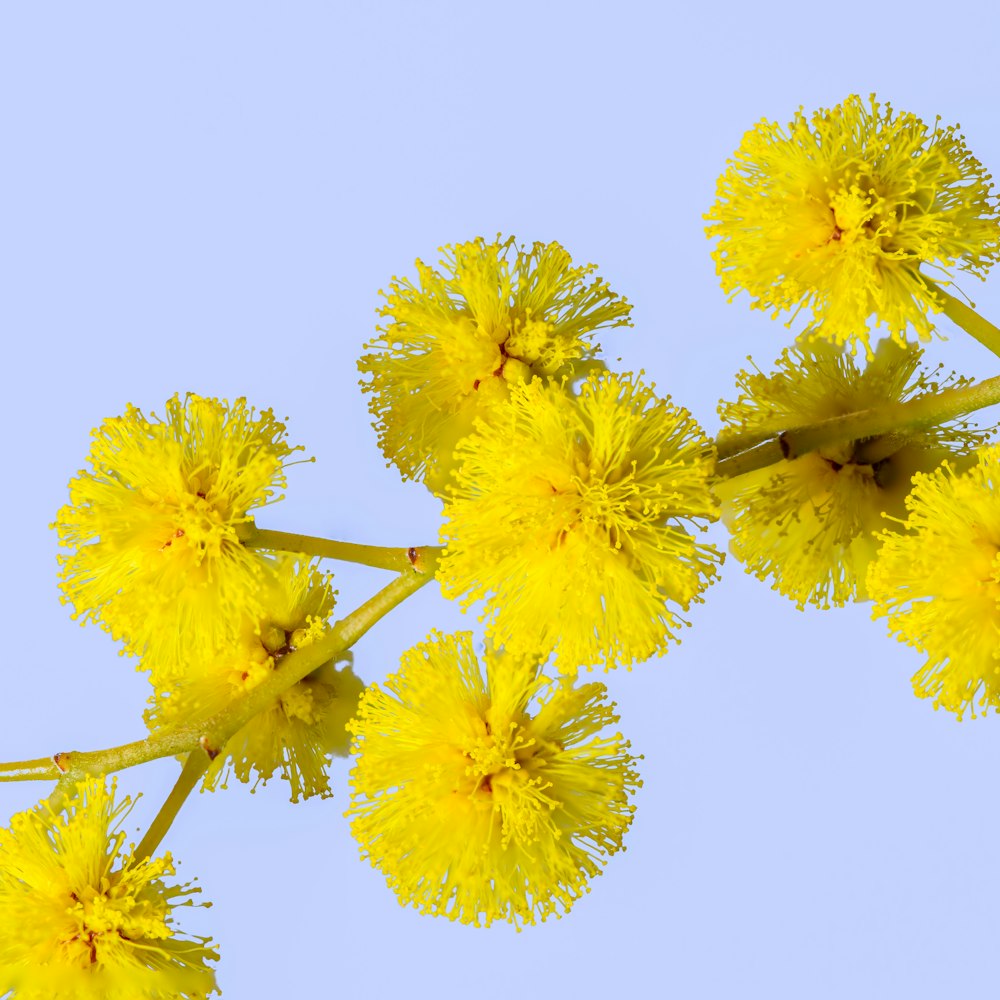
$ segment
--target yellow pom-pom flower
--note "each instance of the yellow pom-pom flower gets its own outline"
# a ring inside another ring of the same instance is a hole
[[[446,596],[462,598],[464,606],[485,597],[490,638],[513,653],[546,655],[557,650],[559,669],[570,674],[580,666],[633,664],[665,651],[682,622],[668,601],[685,611],[714,577],[720,557],[713,547],[697,542],[688,528],[717,518],[717,502],[709,488],[715,450],[687,411],[656,395],[633,376],[605,373],[588,377],[574,396],[558,385],[537,382],[513,388],[508,404],[457,447],[461,463],[445,505],[442,538],[447,547],[438,573]]]
[[[925,666],[913,677],[914,692],[962,718],[968,709],[975,718],[976,708],[1000,710],[1000,447],[994,445],[980,451],[977,465],[959,474],[950,462],[929,474],[915,476],[913,489],[905,504],[909,514],[901,532],[885,533],[878,559],[871,566],[867,585],[874,602],[873,617],[887,616],[891,633],[928,656]]]
[[[285,655],[308,646],[322,636],[334,607],[335,592],[330,587],[330,577],[299,557],[283,553],[265,561],[266,572],[258,591],[259,613],[241,615],[239,629],[229,646],[213,655],[193,654],[182,677],[157,689],[146,719],[152,730],[203,721],[223,710],[234,698],[253,689],[280,667]],[[232,773],[242,782],[266,783],[277,770],[289,784],[292,802],[317,795],[331,796],[327,771],[331,754],[346,755],[350,739],[344,726],[354,713],[363,686],[348,666],[339,668],[329,661],[286,690],[272,707],[255,716],[229,740],[206,774],[206,788],[214,788]],[[151,672],[155,683],[159,672]]]
[[[902,344],[910,327],[924,340],[934,328],[929,314],[941,306],[919,270],[924,265],[947,277],[955,267],[982,278],[1000,253],[1000,216],[987,172],[968,150],[956,126],[929,128],[911,113],[897,113],[887,104],[852,96],[831,110],[820,109],[807,118],[800,110],[786,128],[765,120],[748,132],[717,184],[717,202],[706,218],[708,235],[719,239],[713,254],[724,290],[734,295],[744,289],[754,298],[753,306],[774,311],[810,309],[813,316],[803,335],[868,346],[867,324],[871,316]]]
[[[92,778],[81,784],[62,810],[55,813],[47,803],[13,816],[9,828],[0,830],[0,994],[16,1000],[172,1000],[202,997],[216,990],[210,963],[219,959],[208,939],[183,936],[174,925],[174,908],[192,905],[192,895],[201,891],[188,885],[172,885],[166,880],[176,872],[169,853],[158,859],[137,858],[123,848],[125,836],[120,827],[132,806],[128,798],[116,804],[103,779]]]
[[[630,304],[593,275],[594,265],[578,266],[558,243],[536,243],[529,249],[516,249],[513,237],[502,242],[486,243],[483,238],[442,248],[439,270],[417,261],[419,284],[394,278],[379,314],[388,320],[359,362],[359,370],[368,377],[361,387],[372,394],[370,405],[383,452],[405,478],[424,479],[429,488],[440,493],[447,485],[453,447],[497,401],[505,399],[511,386],[539,377],[548,380],[581,373],[594,365],[597,346],[589,339],[596,329],[629,324]]]
[[[352,773],[352,831],[372,865],[381,870],[402,904],[478,926],[505,919],[519,927],[562,914],[588,889],[588,879],[601,873],[605,858],[620,849],[634,810],[628,798],[641,783],[621,734],[603,735],[604,729],[618,721],[600,683],[576,687],[543,679],[531,662],[487,651],[484,676],[467,632],[449,636],[435,634],[403,655],[400,672],[366,690],[353,723],[357,761]]]
[[[723,502],[722,517],[732,533],[731,550],[748,570],[802,607],[808,602],[823,608],[866,597],[865,575],[878,546],[875,533],[886,527],[883,515],[901,516],[914,472],[931,470],[947,457],[955,460],[981,443],[984,435],[964,423],[954,421],[922,429],[828,446],[719,483],[715,487]],[[718,438],[720,447],[733,436],[759,432],[762,437],[857,411],[882,407],[948,386],[968,384],[966,379],[937,379],[939,372],[918,372],[921,350],[884,340],[863,369],[841,347],[820,343],[785,350],[773,375],[742,372],[736,377],[741,396],[734,402],[719,405],[724,427]]]
[[[231,635],[231,622],[247,608],[253,608],[261,577],[260,557],[242,546],[237,529],[250,520],[249,512],[277,499],[274,493],[285,485],[283,466],[294,450],[285,441],[285,428],[268,409],[257,414],[241,397],[233,403],[189,394],[182,400],[175,396],[167,402],[165,419],[149,418],[131,404],[123,416],[108,419],[94,433],[89,458],[91,468],[70,482],[70,502],[59,511],[55,524],[62,543],[74,551],[62,556],[61,584],[64,600],[73,604],[76,616],[99,623],[136,656],[147,652],[159,669],[183,668],[193,650],[217,650]]]

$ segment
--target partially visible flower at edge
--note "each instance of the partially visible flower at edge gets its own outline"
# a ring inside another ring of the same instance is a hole
[[[352,830],[365,857],[382,872],[402,904],[480,927],[504,919],[519,927],[562,914],[589,889],[588,880],[601,873],[605,858],[620,849],[635,808],[628,799],[641,784],[622,736],[601,734],[618,721],[600,683],[576,686],[543,678],[532,661],[486,651],[485,676],[472,647],[470,633],[435,634],[403,655],[400,671],[365,691],[354,723],[356,763],[352,773]]]
[[[441,536],[446,548],[438,574],[445,596],[461,599],[464,606],[485,597],[490,641],[516,654],[545,656],[556,650],[559,670],[572,674],[580,667],[630,665],[666,651],[683,621],[668,603],[687,609],[714,578],[722,557],[712,546],[699,543],[688,529],[703,530],[719,513],[708,481],[714,469],[714,449],[688,411],[674,405],[630,374],[603,373],[587,377],[576,396],[561,386],[538,381],[512,388],[510,401],[460,443],[455,454],[461,462],[445,504]]]
[[[786,129],[765,119],[748,132],[718,182],[716,203],[707,215],[707,234],[720,240],[713,253],[724,290],[732,295],[745,289],[753,298],[752,306],[774,311],[810,309],[813,317],[801,336],[862,345],[870,353],[867,329],[870,316],[902,344],[910,327],[924,340],[934,328],[931,316],[941,306],[919,270],[924,265],[947,279],[955,268],[983,278],[1000,253],[1000,217],[990,175],[968,150],[956,126],[930,129],[910,112],[895,113],[890,105],[853,95],[832,110],[820,109],[807,118],[800,109]]]
[[[225,649],[210,656],[193,647],[184,674],[155,690],[151,709],[146,712],[147,723],[153,731],[174,725],[198,723],[223,710],[235,697],[256,687],[280,666],[285,656],[314,642],[324,634],[336,600],[329,575],[319,572],[313,563],[304,557],[282,552],[263,561],[265,571],[258,594],[258,612],[244,612],[234,641]],[[347,755],[349,740],[345,725],[354,714],[363,685],[348,666],[337,667],[330,660],[287,689],[272,707],[259,713],[230,738],[205,775],[205,788],[214,789],[232,773],[242,783],[266,783],[277,770],[288,783],[293,802],[316,795],[331,796],[327,769],[331,754]]]
[[[182,670],[193,645],[208,651],[219,649],[231,636],[231,621],[246,609],[253,608],[262,573],[259,556],[241,545],[237,528],[250,520],[249,512],[281,498],[274,493],[285,485],[284,465],[295,450],[285,442],[285,428],[268,409],[257,413],[241,397],[232,403],[189,393],[182,401],[177,395],[167,401],[165,419],[149,418],[131,404],[123,416],[107,419],[93,434],[89,471],[81,471],[70,484],[70,502],[59,511],[55,523],[61,543],[73,551],[60,556],[62,597],[84,621],[94,621],[124,643],[125,651],[143,656],[160,671]]]
[[[62,810],[55,813],[45,800],[35,808],[15,815],[7,829],[0,829],[0,994],[10,989],[15,1000],[171,1000],[202,997],[216,991],[214,974],[208,963],[219,959],[208,938],[183,937],[174,926],[173,910],[193,904],[191,896],[201,891],[188,885],[169,885],[164,878],[176,874],[171,857],[137,859],[123,848],[125,836],[120,827],[131,808],[130,799],[114,802],[114,784],[109,792],[102,778],[91,778],[81,784]]]
[[[933,470],[945,459],[967,465],[975,461],[971,451],[983,443],[986,434],[963,421],[952,421],[922,429],[828,446],[716,484],[722,503],[722,518],[732,533],[731,550],[748,570],[802,607],[808,602],[824,608],[866,598],[865,576],[878,548],[876,533],[888,527],[884,516],[901,517],[913,474]],[[842,347],[819,343],[785,349],[772,375],[742,372],[736,378],[741,394],[735,402],[721,402],[719,410],[724,426],[719,436],[720,445],[736,434],[768,430],[775,433],[862,410],[874,409],[947,388],[966,385],[970,380],[918,369],[922,351],[883,340],[863,370]]]
[[[530,249],[516,249],[514,237],[503,240],[487,243],[483,238],[442,248],[439,270],[417,261],[419,285],[394,277],[379,314],[390,321],[368,345],[357,366],[368,379],[360,384],[371,396],[369,405],[384,455],[398,467],[404,478],[423,479],[434,493],[446,490],[454,446],[495,403],[505,399],[511,386],[539,377],[548,381],[579,375],[600,365],[591,335],[600,328],[629,325],[630,305],[601,279],[592,276],[595,265],[573,265],[570,255],[557,243],[534,243]]]
[[[968,709],[975,719],[976,709],[1000,711],[1000,472],[1000,446],[993,445],[978,452],[978,464],[960,474],[949,462],[929,474],[915,476],[913,491],[906,501],[908,516],[900,531],[883,535],[881,552],[869,571],[868,585],[874,604],[873,617],[887,617],[890,631],[901,641],[926,654],[928,660],[912,679],[915,693],[956,714],[960,721]]]

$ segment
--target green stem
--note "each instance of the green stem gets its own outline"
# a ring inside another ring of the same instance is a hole
[[[90,774],[105,774],[163,757],[202,751],[211,758],[221,751],[227,740],[260,711],[270,706],[286,690],[325,663],[343,654],[383,617],[433,578],[440,552],[436,546],[413,550],[407,570],[354,611],[336,623],[316,642],[288,654],[261,684],[237,697],[224,709],[203,723],[183,725],[155,733],[144,739],[102,750],[83,752],[62,752],[52,758],[0,764],[3,780],[62,779],[71,784]]]
[[[924,276],[926,286],[942,304],[942,310],[953,322],[980,342],[995,355],[1000,356],[1000,329],[988,321],[963,302],[948,293],[939,285]]]
[[[761,430],[757,429],[729,436],[717,441],[715,445],[716,449],[717,460],[721,462],[734,456],[768,442],[776,436],[774,430]]]
[[[199,749],[188,754],[177,781],[141,840],[132,853],[137,862],[152,857],[185,802],[211,763],[210,757]]]
[[[61,772],[56,766],[52,757],[24,761],[5,763],[0,763],[0,782],[58,778]]]
[[[420,551],[426,552],[433,547],[413,548],[386,547],[344,542],[309,535],[257,528],[252,521],[239,527],[239,536],[246,548],[286,551],[350,562],[398,572],[410,571],[413,566],[413,553]]]
[[[722,478],[732,478],[777,463],[785,457],[781,447],[779,438],[775,437],[741,451],[728,457],[722,458],[716,463],[715,474]]]
[[[891,403],[881,407],[858,411],[807,426],[789,429],[775,435],[769,440],[758,444],[759,434],[747,435],[742,441],[751,445],[742,450],[732,448],[735,438],[726,441],[726,456],[717,462],[716,475],[730,477],[765,467],[783,459],[792,459],[826,446],[876,437],[880,435],[914,431],[939,424],[956,417],[1000,402],[1000,375],[975,384],[926,394],[904,403]]]
[[[64,774],[56,783],[48,798],[48,805],[53,813],[57,813],[61,811],[68,797],[75,787],[75,783]]]

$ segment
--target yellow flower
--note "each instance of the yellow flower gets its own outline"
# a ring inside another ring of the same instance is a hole
[[[568,253],[557,243],[535,243],[530,250],[516,249],[514,238],[489,244],[481,237],[470,242],[441,248],[440,271],[418,261],[419,286],[406,279],[394,279],[379,314],[390,321],[367,347],[358,367],[369,378],[360,385],[373,395],[369,403],[384,456],[397,465],[404,478],[423,479],[435,493],[446,488],[454,446],[495,403],[506,398],[509,387],[538,377],[556,380],[594,367],[598,346],[588,339],[598,328],[629,325],[630,306],[601,279],[591,277],[595,265],[574,266]]]
[[[604,858],[620,849],[634,810],[628,798],[641,783],[621,734],[601,735],[602,730],[618,721],[600,683],[577,686],[544,680],[531,662],[486,652],[486,680],[466,632],[450,636],[435,634],[403,655],[400,672],[365,691],[353,724],[357,761],[352,774],[352,831],[372,865],[381,870],[402,904],[481,927],[503,919],[519,926],[562,914],[588,889],[587,880],[601,873]]]
[[[182,936],[174,926],[173,909],[179,905],[192,905],[191,896],[201,891],[188,885],[169,885],[164,878],[176,874],[171,857],[138,859],[123,850],[125,835],[120,828],[131,807],[129,798],[116,805],[103,779],[91,778],[80,786],[61,812],[53,812],[46,802],[13,817],[9,828],[0,830],[0,993],[15,1000],[171,1000],[200,997],[215,991],[214,975],[208,963],[219,958],[207,939]]]
[[[513,389],[509,403],[460,444],[455,455],[463,461],[445,503],[442,539],[447,546],[438,575],[447,597],[463,597],[464,606],[485,597],[490,639],[513,653],[546,656],[557,649],[559,669],[570,674],[580,666],[633,664],[665,651],[682,621],[667,602],[686,610],[714,577],[720,556],[712,547],[698,543],[685,526],[717,518],[717,504],[707,484],[714,465],[714,450],[688,412],[660,398],[633,376],[604,373],[584,380],[578,397],[539,381]]]
[[[914,692],[962,718],[967,709],[1000,710],[1000,446],[981,449],[978,464],[960,475],[949,462],[929,474],[915,476],[913,490],[906,502],[908,517],[901,532],[884,535],[879,557],[869,571],[868,586],[875,603],[872,617],[887,616],[890,630],[901,640],[927,655],[926,665],[913,677]]]
[[[773,579],[773,588],[803,606],[809,602],[823,608],[865,598],[865,573],[879,546],[874,533],[886,527],[883,515],[902,516],[913,473],[932,470],[943,460],[981,444],[983,435],[963,423],[951,422],[915,431],[832,445],[716,484],[716,490],[723,502],[722,517],[732,532],[732,553],[761,580]],[[882,341],[863,370],[842,348],[819,343],[783,351],[773,375],[741,373],[736,378],[741,395],[736,402],[719,404],[724,427],[719,437],[720,446],[735,434],[778,432],[861,410],[882,407],[946,386],[968,384],[966,379],[938,379],[939,372],[917,372],[921,350]]]
[[[230,636],[232,619],[253,606],[262,573],[259,557],[241,544],[237,531],[253,510],[275,500],[275,491],[285,485],[283,467],[293,450],[284,439],[285,429],[268,409],[256,414],[241,397],[232,403],[190,394],[182,401],[176,395],[166,403],[166,419],[148,418],[131,404],[123,416],[107,419],[95,433],[89,457],[91,468],[70,482],[70,503],[59,511],[55,525],[62,543],[75,551],[62,556],[61,584],[64,600],[73,604],[76,616],[99,623],[116,638],[124,641],[126,651],[140,655],[145,651],[158,669],[183,668],[193,650],[217,650]]]
[[[146,720],[153,730],[205,720],[223,710],[235,697],[256,687],[281,666],[284,655],[311,644],[323,635],[334,606],[335,592],[331,590],[329,577],[298,556],[282,553],[265,563],[267,570],[259,589],[260,612],[241,615],[241,627],[229,647],[213,655],[193,652],[184,675],[157,690]],[[349,741],[345,726],[353,714],[363,685],[348,666],[338,670],[331,660],[286,690],[273,707],[258,714],[230,739],[207,773],[204,785],[210,789],[227,780],[230,772],[247,784],[256,773],[256,783],[265,783],[277,770],[290,785],[292,802],[315,795],[331,796],[327,771],[331,754],[346,755]]]
[[[800,110],[786,129],[765,119],[747,134],[717,184],[717,202],[706,218],[708,236],[720,238],[713,255],[725,292],[748,291],[756,307],[779,312],[809,307],[813,317],[803,334],[839,343],[860,341],[868,352],[867,322],[872,315],[902,344],[909,326],[924,340],[934,328],[928,313],[941,307],[919,271],[924,264],[948,277],[954,267],[982,278],[1000,253],[1000,217],[986,170],[969,152],[955,126],[930,129],[911,113],[898,113],[871,98],[867,106],[856,94],[831,110],[819,109],[808,119]]]

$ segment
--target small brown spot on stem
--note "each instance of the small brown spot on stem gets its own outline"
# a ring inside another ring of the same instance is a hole
[[[211,761],[214,761],[221,751],[209,745],[207,736],[203,736],[199,738],[199,744]]]
[[[414,547],[409,547],[407,551],[407,557],[412,566],[416,566],[418,559],[419,555],[418,550]]]
[[[53,762],[57,768],[62,773],[66,773],[69,769],[69,760],[70,754],[67,752],[58,752],[53,757]]]

